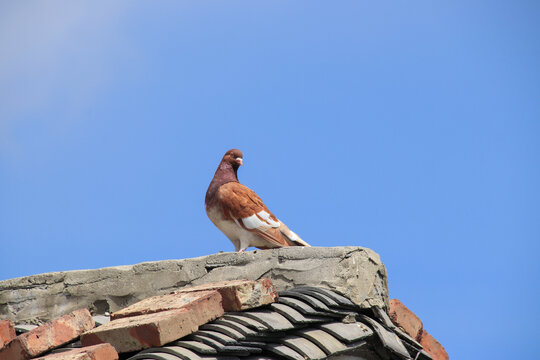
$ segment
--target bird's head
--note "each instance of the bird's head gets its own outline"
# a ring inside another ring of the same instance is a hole
[[[226,162],[232,165],[234,167],[233,168],[237,169],[238,167],[243,165],[243,154],[241,150],[235,149],[231,149],[226,152],[222,160],[222,162]]]

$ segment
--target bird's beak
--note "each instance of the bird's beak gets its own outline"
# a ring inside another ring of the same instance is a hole
[[[236,160],[238,161],[240,166],[244,165],[243,164],[243,159],[240,158]]]

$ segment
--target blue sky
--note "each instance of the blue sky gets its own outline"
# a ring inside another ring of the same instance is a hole
[[[175,258],[185,258],[233,250],[232,244],[206,219],[203,196],[223,153],[231,147],[244,150],[244,167],[240,169],[240,181],[255,190],[283,222],[314,246],[360,245],[378,251],[388,269],[391,298],[399,298],[422,318],[425,328],[446,347],[452,359],[500,359],[537,357],[539,284],[540,185],[540,3],[532,1],[358,1],[186,2],[171,1],[3,2],[0,7],[0,280],[51,271],[93,268]]]

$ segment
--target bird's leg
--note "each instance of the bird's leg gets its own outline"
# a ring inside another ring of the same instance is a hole
[[[240,248],[239,252],[241,253],[245,252],[248,247],[250,246],[250,242],[249,239],[244,236],[241,236],[239,240],[239,245],[238,247]]]

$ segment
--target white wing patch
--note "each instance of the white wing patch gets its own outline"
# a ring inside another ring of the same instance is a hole
[[[279,221],[275,221],[270,218],[270,214],[263,210],[258,213],[245,218],[241,218],[242,222],[247,229],[266,228],[279,228],[280,226]]]
[[[268,225],[258,218],[256,214],[254,214],[250,216],[245,218],[241,218],[244,225],[247,229],[253,229],[257,228],[264,227],[268,228]]]
[[[270,214],[263,210],[262,210],[258,213],[257,214],[258,216],[269,224],[274,228],[278,228],[280,225],[279,221],[275,221],[270,218]]]
[[[291,241],[297,241],[299,238],[296,233],[295,233],[291,231],[289,233],[285,234]]]

